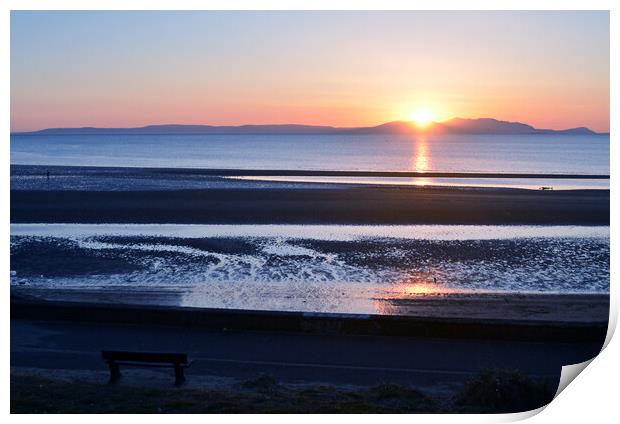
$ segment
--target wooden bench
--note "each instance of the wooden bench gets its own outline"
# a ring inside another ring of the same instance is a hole
[[[175,385],[181,385],[185,380],[184,369],[189,367],[191,363],[185,353],[166,353],[144,352],[116,351],[102,351],[102,358],[108,364],[110,372],[110,383],[115,383],[121,378],[120,365],[151,367],[169,367],[174,368],[175,374]]]

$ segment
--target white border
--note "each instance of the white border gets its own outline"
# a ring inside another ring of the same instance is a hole
[[[618,91],[617,76],[620,70],[618,66],[618,35],[617,1],[607,0],[572,1],[532,0],[509,0],[500,2],[487,0],[464,1],[450,0],[428,2],[408,0],[357,1],[319,0],[309,1],[261,0],[200,1],[196,0],[153,0],[144,2],[127,0],[93,0],[86,2],[75,0],[59,0],[52,3],[42,0],[6,1],[2,2],[4,11],[0,23],[0,53],[3,60],[2,74],[3,86],[2,95],[3,159],[1,164],[4,177],[2,183],[3,207],[1,211],[3,224],[2,263],[0,275],[9,276],[9,200],[10,67],[10,10],[43,9],[116,10],[147,9],[172,10],[223,9],[281,9],[298,10],[321,9],[331,10],[352,9],[386,9],[403,10],[407,9],[458,10],[611,10],[611,117],[618,117]],[[578,377],[578,382],[570,385],[542,412],[532,419],[574,422],[584,422],[609,421],[610,417],[617,416],[617,400],[613,393],[619,373],[617,361],[620,357],[618,343],[615,339],[588,367],[587,371]],[[618,310],[618,293],[615,289],[618,266],[613,254],[617,232],[616,228],[617,218],[613,216],[618,209],[618,202],[614,192],[617,159],[619,150],[616,144],[617,119],[611,119],[611,158],[612,216],[611,220],[612,254],[611,268],[612,308],[609,327],[615,327]],[[486,416],[429,416],[411,417],[406,415],[390,416],[390,420],[410,423],[412,419],[428,422],[499,422],[521,420],[534,413]],[[6,276],[3,289],[4,312],[3,331],[5,343],[2,353],[2,399],[5,413],[9,413],[9,285]],[[300,422],[309,422],[317,420],[317,416],[299,416],[269,415],[250,417],[259,422],[284,422],[293,419]],[[237,416],[204,417],[200,416],[183,416],[183,420],[201,422],[206,419],[227,422],[238,419]],[[76,422],[84,418],[77,416],[52,416],[39,418],[55,423]],[[375,421],[376,417],[366,415],[352,418],[361,423]],[[148,416],[148,420],[163,422],[171,418],[160,416]],[[28,416],[11,416],[12,421],[19,422],[32,419]],[[97,422],[111,419],[104,416],[92,416],[87,419]],[[330,416],[319,418],[334,422],[340,417]]]

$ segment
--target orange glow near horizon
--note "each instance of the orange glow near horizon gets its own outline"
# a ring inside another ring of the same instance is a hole
[[[247,124],[296,124],[353,127],[375,126],[393,121],[412,121],[420,132],[432,132],[432,122],[453,118],[489,118],[526,123],[538,128],[563,129],[584,126],[603,133],[610,130],[609,12],[601,11],[479,11],[454,12],[412,11],[105,11],[14,11],[11,15],[10,127],[13,132],[72,127],[137,127],[156,124],[242,125]]]
[[[352,84],[345,82],[320,96],[301,91],[292,82],[280,81],[264,86],[237,86],[233,91],[223,86],[200,85],[190,86],[178,81],[168,81],[167,87],[168,96],[163,100],[159,95],[162,81],[149,81],[155,77],[134,82],[123,90],[114,90],[109,87],[88,86],[75,93],[71,87],[57,94],[54,86],[47,89],[52,93],[40,99],[37,91],[15,89],[15,95],[11,97],[11,131],[27,131],[57,127],[137,127],[156,124],[220,125],[281,124],[328,125],[338,127],[354,127],[373,126],[393,121],[411,121],[419,132],[432,132],[434,123],[456,118],[494,118],[499,120],[523,122],[538,128],[563,129],[584,125],[596,131],[609,131],[608,91],[589,92],[567,89],[561,92],[550,90],[542,92],[516,92],[508,88],[499,99],[493,90],[477,86],[473,79],[460,81],[458,97],[451,98],[442,87],[440,82],[420,93],[418,87],[401,81],[389,79],[385,84],[369,79],[361,92]],[[570,99],[589,98],[590,94],[602,106],[578,108]],[[280,86],[275,94],[267,90]],[[231,85],[236,76],[230,75]]]

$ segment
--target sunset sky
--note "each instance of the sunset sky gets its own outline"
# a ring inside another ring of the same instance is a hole
[[[363,126],[420,117],[443,120],[453,117],[486,117],[525,122],[541,128],[562,128],[586,126],[597,131],[609,131],[609,12],[415,12],[11,12],[11,131],[24,131],[52,127],[130,127],[165,123],[221,125],[283,123],[316,124],[340,126]]]

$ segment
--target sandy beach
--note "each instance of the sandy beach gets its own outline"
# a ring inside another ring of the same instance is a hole
[[[609,190],[542,191],[538,190],[471,188],[356,186],[331,184],[269,184],[253,181],[238,182],[220,178],[215,171],[154,169],[56,167],[48,181],[42,167],[12,167],[11,223],[77,223],[266,224],[357,224],[394,225],[398,224],[567,225],[609,225]],[[604,293],[481,293],[430,293],[426,295],[367,297],[375,314],[436,319],[506,320],[516,322],[602,324],[608,320],[609,296]],[[87,302],[160,306],[164,307],[195,306],[187,302],[192,290],[145,287],[95,286],[91,288],[48,288],[27,284],[13,286],[12,294],[57,302]],[[76,247],[44,245],[37,241],[36,247],[58,272],[52,270],[42,258],[33,266],[27,249],[15,247],[15,266],[20,265],[19,275],[42,274],[86,278],[91,274],[133,271],[136,265],[127,263],[125,257],[95,256]],[[436,252],[425,245],[405,246],[404,250],[435,252],[429,257],[458,263],[476,258],[481,261],[495,260],[502,269],[508,268],[510,258],[525,257],[523,252],[512,245],[504,246],[453,242],[449,245],[438,245]],[[324,249],[343,258],[363,247],[355,245],[326,245],[316,242],[295,248],[307,253],[309,248]],[[239,241],[219,239],[215,245],[203,246],[187,240],[188,247],[214,249],[221,254],[238,254]],[[68,255],[74,263],[63,271],[58,271],[57,260]],[[359,260],[352,256],[352,265],[367,266],[383,259],[374,258]],[[542,259],[550,247],[533,246],[526,248]],[[367,243],[362,250],[385,249],[387,245]],[[492,249],[493,255],[477,257],[485,249]],[[391,259],[385,263],[394,266],[403,260]],[[135,251],[130,255],[137,259],[142,254]],[[201,184],[212,184],[207,188],[196,188]],[[247,303],[247,309],[261,309]],[[141,243],[135,237],[130,243]]]
[[[53,167],[51,179],[47,180],[44,167],[19,167],[12,167],[11,186],[11,222],[128,223],[254,223],[280,224],[284,223],[381,224],[497,224],[609,225],[609,190],[573,190],[551,191],[491,188],[403,187],[309,183],[270,183],[254,181],[233,181],[211,173],[188,170],[179,171],[149,169]]]

